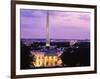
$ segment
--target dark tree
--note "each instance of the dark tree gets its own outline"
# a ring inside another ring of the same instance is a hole
[[[79,45],[75,45],[74,47],[70,48],[70,47],[65,50],[61,56],[62,61],[65,66],[71,66],[69,67],[78,66],[90,66],[90,45],[87,43],[80,43]],[[77,47],[78,46],[78,49]]]
[[[67,48],[61,56],[62,61],[65,66],[67,66],[72,67],[77,65],[79,61],[79,50],[75,48],[68,48],[68,50]]]
[[[84,47],[80,48],[80,65],[83,66],[89,66],[90,64],[90,48],[88,47]]]
[[[30,48],[21,42],[21,48],[20,52],[21,50],[20,55],[21,53],[20,58],[21,58],[20,67],[22,69],[30,69],[32,67],[30,67],[32,60],[32,56],[30,52]]]

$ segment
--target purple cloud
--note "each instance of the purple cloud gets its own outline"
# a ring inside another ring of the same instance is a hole
[[[49,20],[50,34],[50,38],[59,39],[90,39],[90,13],[80,12],[71,12],[65,11],[67,12],[61,11],[52,11],[42,10],[26,9],[21,9],[21,38],[26,38],[26,39],[30,38],[32,39],[39,38],[43,39],[41,38],[46,38],[46,28],[47,16],[47,12],[49,12]]]

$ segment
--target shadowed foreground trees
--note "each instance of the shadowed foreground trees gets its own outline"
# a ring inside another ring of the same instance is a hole
[[[20,68],[23,69],[30,69],[31,68],[32,56],[30,52],[30,48],[21,42],[21,53],[20,57],[21,55],[20,59],[21,57]]]
[[[61,56],[62,61],[65,67],[66,66],[70,67],[79,66],[90,66],[90,46],[84,46],[80,45],[82,46],[78,48],[75,47],[71,48],[72,47],[67,48]]]

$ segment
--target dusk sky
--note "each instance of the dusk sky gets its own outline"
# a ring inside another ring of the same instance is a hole
[[[50,38],[55,39],[90,39],[90,13],[77,12],[61,11],[50,11],[42,10],[26,9],[22,9],[20,10],[21,12],[20,11],[21,19],[21,38],[28,39],[42,39],[46,38],[46,24],[47,18],[46,20],[47,12],[49,12],[49,20],[50,34]]]

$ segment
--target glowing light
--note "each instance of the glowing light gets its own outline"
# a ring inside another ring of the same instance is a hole
[[[48,56],[50,55],[44,55],[43,53],[39,53],[39,52],[35,54],[35,61],[33,63],[34,66],[37,67],[48,67],[61,66],[62,64],[62,62],[59,56],[54,56],[56,55],[52,56],[54,55]]]

